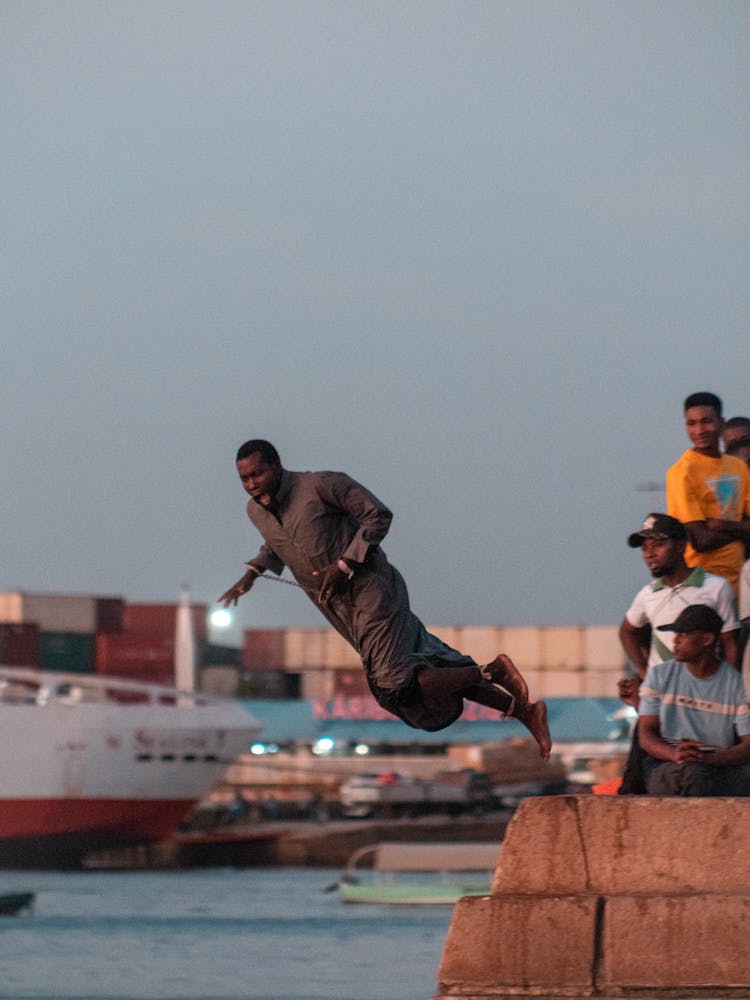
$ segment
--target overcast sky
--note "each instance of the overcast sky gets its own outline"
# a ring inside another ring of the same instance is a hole
[[[726,415],[750,414],[749,316],[750,6],[745,0],[322,2],[5,0],[0,7],[2,360],[0,370],[2,547],[0,589],[121,595],[132,601],[172,601],[184,580],[196,601],[209,602],[237,578],[258,546],[233,463],[237,446],[251,436],[271,439],[289,469],[342,469],[370,487],[396,514],[384,549],[408,580],[414,608],[431,624],[615,624],[648,574],[624,540],[648,511],[663,509],[663,493],[644,491],[686,447],[681,401],[687,393],[708,388],[724,398]],[[261,582],[242,604],[240,627],[315,626],[323,622],[301,592]]]

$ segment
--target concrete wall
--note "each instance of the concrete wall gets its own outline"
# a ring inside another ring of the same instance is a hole
[[[721,996],[750,997],[750,951],[746,921],[750,916],[750,799],[664,799],[633,797],[565,796],[525,800],[508,827],[489,897],[467,897],[456,905],[438,974],[440,1000],[495,1000],[499,997],[621,996],[636,993],[650,997]]]

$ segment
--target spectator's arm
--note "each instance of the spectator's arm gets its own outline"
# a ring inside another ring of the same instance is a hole
[[[635,627],[624,617],[619,628],[619,636],[622,647],[628,659],[638,671],[641,680],[645,675],[648,661],[649,647],[643,640],[643,630]]]
[[[659,719],[658,715],[640,715],[638,722],[638,734],[640,747],[651,756],[659,760],[676,761],[677,757],[676,749],[661,738],[660,734]]]
[[[750,760],[750,735],[740,737],[740,742],[731,747],[713,751],[706,751],[703,756],[702,761],[710,766],[733,766],[745,763]]]
[[[739,643],[740,629],[720,633],[720,637],[723,659],[732,666],[738,669],[740,668],[740,648]]]

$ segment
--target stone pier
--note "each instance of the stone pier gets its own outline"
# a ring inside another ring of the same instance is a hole
[[[438,972],[439,988],[434,1000],[495,1000],[502,997],[656,997],[665,998],[750,997],[750,799],[691,799],[605,796],[564,796],[526,799],[508,826],[489,896],[463,898],[456,906]]]

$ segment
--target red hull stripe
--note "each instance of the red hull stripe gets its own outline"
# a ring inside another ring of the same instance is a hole
[[[158,840],[168,836],[174,831],[195,802],[191,800],[72,799],[71,799],[9,799],[0,801],[0,840],[11,840],[55,836],[63,834],[100,834],[118,839],[143,841]]]

